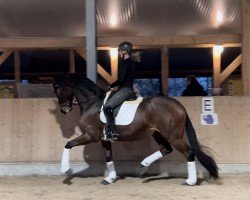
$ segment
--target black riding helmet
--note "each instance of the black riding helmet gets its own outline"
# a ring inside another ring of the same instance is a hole
[[[122,42],[119,46],[118,50],[127,51],[129,54],[132,50],[133,46],[130,42]]]

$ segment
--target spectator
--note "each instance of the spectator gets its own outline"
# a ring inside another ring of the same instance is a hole
[[[185,78],[187,78],[186,82],[186,86],[187,85],[182,94],[182,96],[207,96],[208,94],[199,83],[194,75],[189,75]]]

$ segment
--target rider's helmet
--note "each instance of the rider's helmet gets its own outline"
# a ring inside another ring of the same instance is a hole
[[[129,42],[122,42],[119,46],[118,50],[125,51],[127,52],[125,53],[130,53],[132,51],[133,45]]]

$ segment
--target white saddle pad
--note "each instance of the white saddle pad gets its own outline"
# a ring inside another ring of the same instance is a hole
[[[133,120],[137,109],[140,103],[142,102],[143,98],[144,97],[138,97],[136,100],[132,101],[125,101],[122,105],[115,119],[115,124],[118,125],[129,125]],[[102,105],[100,116],[101,121],[104,123],[106,123],[106,118],[103,111],[103,107]],[[106,101],[110,94],[110,92],[108,92],[105,97],[103,105]]]

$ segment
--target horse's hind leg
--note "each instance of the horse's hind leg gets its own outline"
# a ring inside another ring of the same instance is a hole
[[[104,151],[106,159],[106,162],[107,168],[105,172],[105,177],[103,181],[102,182],[103,185],[107,185],[111,183],[114,183],[117,177],[116,172],[114,166],[112,153],[112,149],[111,142],[109,141],[102,141],[102,144]]]
[[[166,155],[171,153],[172,152],[172,148],[168,141],[162,137],[160,133],[156,131],[153,135],[153,137],[155,140],[160,146],[160,150],[156,152],[144,159],[141,163],[140,170],[139,172],[141,176],[146,172],[148,168],[152,163]]]
[[[159,132],[155,132],[153,135],[153,137],[155,140],[161,147],[160,151],[162,154],[164,156],[171,153],[173,150],[170,144],[167,140],[163,138]]]
[[[174,139],[170,139],[169,141],[178,151],[182,153],[187,160],[188,162],[188,179],[186,181],[187,184],[190,185],[195,185],[197,182],[197,175],[195,161],[195,156],[188,144],[187,144],[183,138],[172,138]]]

